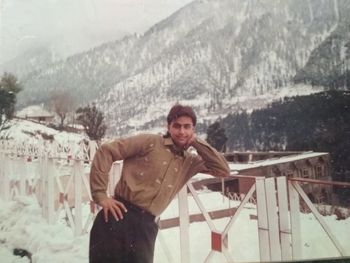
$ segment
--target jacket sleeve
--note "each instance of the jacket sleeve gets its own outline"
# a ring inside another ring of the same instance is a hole
[[[109,176],[109,172],[114,161],[123,160],[143,153],[147,151],[147,147],[150,143],[151,137],[146,135],[138,135],[123,139],[119,139],[108,143],[102,144],[95,154],[91,167],[90,172],[90,187],[93,200],[97,203],[107,198],[107,189]]]
[[[195,164],[192,169],[193,169],[193,174],[199,173],[206,173],[212,175],[216,177],[225,177],[230,175],[230,169],[226,160],[223,155],[203,140],[197,138],[195,142],[192,145],[196,150],[198,154]]]

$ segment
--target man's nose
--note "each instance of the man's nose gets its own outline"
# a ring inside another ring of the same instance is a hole
[[[185,131],[185,129],[182,125],[179,130],[179,131],[182,135]]]

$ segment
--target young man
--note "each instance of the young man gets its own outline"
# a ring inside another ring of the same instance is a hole
[[[229,176],[229,167],[223,156],[203,140],[197,138],[195,133],[196,115],[191,107],[178,104],[172,107],[167,117],[168,129],[166,136],[144,134],[114,141],[102,145],[97,152],[93,161],[90,174],[90,181],[93,200],[103,208],[98,214],[94,222],[90,236],[90,242],[89,259],[91,263],[120,262],[132,262],[149,263],[153,262],[154,247],[158,229],[155,219],[162,213],[175,196],[192,176],[200,172],[219,177]],[[123,160],[121,179],[116,186],[114,198],[108,197],[106,193],[108,181],[108,173],[114,161]],[[199,155],[192,154],[186,151],[191,146],[195,148]]]

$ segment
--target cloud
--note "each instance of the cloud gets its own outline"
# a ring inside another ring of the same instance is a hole
[[[80,0],[2,0],[1,13],[1,25],[2,53],[5,54],[4,59],[8,59],[17,55],[34,46],[47,45],[51,45],[56,46],[60,45],[59,41],[67,41],[71,43],[77,43],[82,49],[119,38],[128,33],[142,33],[154,24],[168,16],[192,0]],[[68,48],[67,52],[71,52],[75,52],[76,47],[71,51]],[[62,43],[63,46],[68,44]]]

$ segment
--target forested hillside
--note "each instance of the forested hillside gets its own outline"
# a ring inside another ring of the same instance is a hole
[[[284,100],[270,104],[267,108],[253,111],[251,114],[244,112],[229,115],[221,121],[228,138],[227,145],[229,150],[251,150],[266,151],[270,150],[307,151],[329,152],[331,156],[332,174],[334,180],[346,181],[350,181],[350,91],[328,91],[311,95],[285,98]]]
[[[312,52],[309,59],[304,68],[297,72],[296,76],[294,78],[294,83],[307,83],[312,85],[329,87],[333,89],[337,89],[350,88],[350,30],[349,32],[350,22],[347,22],[338,26],[326,40],[316,49]]]

